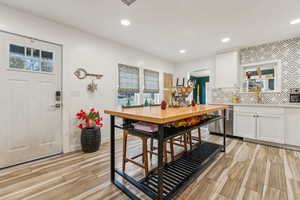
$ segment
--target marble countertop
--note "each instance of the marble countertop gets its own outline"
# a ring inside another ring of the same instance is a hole
[[[231,103],[211,103],[211,105],[220,105],[237,106],[247,106],[264,107],[275,107],[292,108],[299,108],[300,110],[300,103],[295,103],[279,104],[253,104],[237,103],[239,104]]]

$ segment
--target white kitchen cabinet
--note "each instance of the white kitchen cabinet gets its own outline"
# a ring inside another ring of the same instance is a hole
[[[241,112],[235,112],[234,115],[234,135],[237,136],[245,138],[256,139],[256,118],[254,118],[254,114],[253,113]]]
[[[239,71],[239,55],[238,51],[232,51],[234,52],[229,52],[216,55],[216,59],[215,78],[215,87],[218,88],[234,88],[239,87]]]
[[[300,146],[300,132],[299,128],[300,122],[300,109],[288,108],[285,112],[285,122],[286,126],[285,131],[285,144],[297,146]]]
[[[257,138],[258,140],[270,142],[282,144],[284,143],[284,115],[280,115],[262,114],[260,113],[256,115],[257,125]]]
[[[234,116],[235,114],[234,122],[234,135],[241,137],[250,139],[254,139],[262,141],[284,144],[285,124],[285,120],[284,109],[279,108],[253,107],[242,107],[238,106],[234,108]]]

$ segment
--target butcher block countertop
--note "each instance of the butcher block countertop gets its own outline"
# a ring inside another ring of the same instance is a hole
[[[222,110],[228,109],[228,106],[224,105],[197,105],[193,107],[168,108],[166,110],[162,110],[160,106],[141,107],[131,108],[122,108],[107,110],[104,111],[105,114],[108,114],[114,116],[131,119],[154,123],[159,124],[164,124],[175,121],[188,118],[190,117],[197,116],[208,113],[217,111]]]

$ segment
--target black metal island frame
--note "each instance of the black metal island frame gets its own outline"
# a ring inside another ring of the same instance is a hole
[[[163,143],[169,139],[183,134],[194,129],[222,119],[225,119],[226,115],[227,106],[197,105],[195,107],[175,108],[169,108],[165,110],[161,110],[160,106],[150,107],[144,107],[125,109],[105,110],[105,113],[110,115],[111,137],[111,182],[132,199],[136,200],[140,199],[136,195],[123,184],[116,179],[116,174],[123,178],[128,182],[144,193],[152,199],[171,199],[176,195],[178,191],[188,183],[190,179],[203,170],[207,168],[213,159],[218,153],[226,151],[226,135],[225,120],[223,120],[224,131],[223,138],[223,145],[216,144],[208,142],[203,142],[170,163],[163,163]],[[121,170],[117,169],[115,165],[115,128],[120,128],[137,135],[146,135],[157,140],[158,146],[158,164],[157,168],[146,176],[138,180],[130,176]],[[119,117],[124,119],[124,121],[133,120],[148,122],[159,125],[159,129],[157,133],[152,133],[136,130],[130,126],[123,125],[121,126],[115,124],[115,117]],[[212,113],[217,111],[223,111],[221,116],[215,116],[189,127],[172,128],[166,127],[166,124],[180,120]]]

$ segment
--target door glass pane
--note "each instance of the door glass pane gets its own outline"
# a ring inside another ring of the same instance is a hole
[[[32,56],[32,48],[26,48],[26,56]]]
[[[40,60],[35,58],[32,58],[31,60],[30,58],[31,66],[32,71],[40,71]]]
[[[9,67],[12,68],[19,69],[23,69],[28,71],[32,71],[39,72],[37,71],[48,72],[53,72],[53,52],[43,51],[39,49],[35,49],[30,47],[26,47],[12,44],[10,44],[9,49]]]
[[[42,56],[41,66],[41,70],[44,72],[53,72],[53,54],[52,52],[42,51],[41,58]]]
[[[27,49],[26,52],[26,56],[25,69],[29,71],[40,71],[40,50],[31,48],[25,48]]]
[[[40,56],[40,50],[36,49],[34,49],[33,52],[33,57],[39,58]]]
[[[25,47],[20,46],[11,44],[9,48],[9,67],[12,68],[20,69],[24,69],[25,65]]]
[[[16,54],[24,56],[25,52],[25,47],[11,44],[10,47],[10,53]]]

